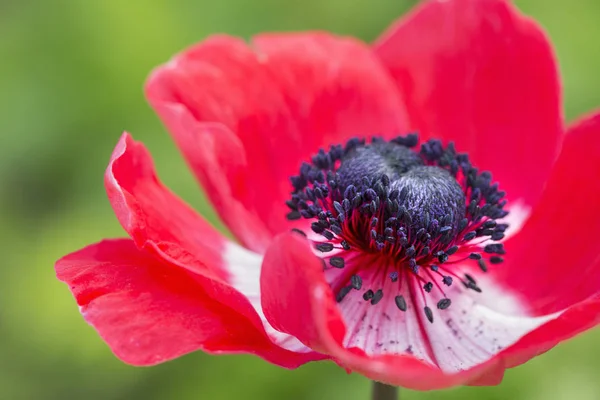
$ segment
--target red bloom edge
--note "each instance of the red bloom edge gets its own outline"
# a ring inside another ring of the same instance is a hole
[[[147,150],[125,133],[117,145],[106,173],[107,191],[112,204],[122,224],[134,240],[124,239],[107,240],[91,245],[58,260],[55,267],[58,278],[69,286],[86,321],[96,329],[118,358],[133,365],[153,365],[198,350],[214,354],[235,353],[252,353],[285,368],[295,368],[309,361],[327,357],[313,352],[299,353],[286,350],[275,344],[266,332],[260,317],[245,296],[229,284],[224,260],[208,248],[198,253],[190,253],[188,240],[198,234],[212,240],[211,246],[221,245],[227,240],[215,231],[198,215],[190,214],[191,209],[166,189],[157,178]],[[160,207],[166,201],[170,207]]]

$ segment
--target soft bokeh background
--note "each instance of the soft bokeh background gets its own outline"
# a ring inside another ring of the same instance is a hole
[[[147,144],[154,156],[161,177],[175,191],[215,222],[215,217],[167,134],[143,98],[141,87],[149,71],[176,52],[211,33],[225,32],[246,37],[261,31],[323,29],[373,40],[382,29],[415,2],[403,0],[305,0],[301,1],[257,0],[155,0],[0,0],[0,240],[3,260],[0,270],[0,399],[189,399],[268,398],[281,399],[367,399],[369,383],[359,375],[348,375],[333,364],[317,363],[289,372],[249,356],[214,357],[196,353],[154,368],[134,368],[120,363],[81,317],[67,287],[55,280],[53,264],[59,256],[105,237],[123,236],[104,194],[102,177],[109,155],[121,132],[126,129]],[[495,388],[463,388],[433,393],[403,392],[404,399],[600,399],[599,330],[586,334],[507,374],[503,384]],[[555,45],[563,74],[566,112],[569,119],[600,104],[600,3],[596,0],[553,1],[543,0],[520,0],[515,2],[544,25]]]

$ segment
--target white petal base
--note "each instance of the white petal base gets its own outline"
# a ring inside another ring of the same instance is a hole
[[[295,337],[278,331],[272,327],[266,319],[262,308],[260,296],[260,275],[263,256],[248,250],[233,242],[228,242],[225,248],[224,255],[224,261],[227,269],[231,275],[230,282],[233,287],[246,296],[262,320],[265,330],[273,342],[282,347],[293,352],[304,353],[313,351],[303,344]]]
[[[449,373],[467,369],[488,360],[503,349],[513,344],[527,333],[548,321],[557,317],[560,313],[539,317],[528,316],[518,297],[495,285],[493,281],[481,276],[475,276],[483,292],[479,293],[462,288],[457,281],[450,287],[444,287],[448,298],[452,300],[451,306],[444,310],[437,309],[436,304],[443,297],[437,288],[423,296],[421,289],[412,278],[412,292],[404,283],[402,293],[408,305],[407,312],[399,311],[394,299],[398,292],[398,284],[379,276],[363,276],[363,287],[360,291],[352,290],[339,305],[347,326],[347,332],[344,343],[345,347],[358,347],[370,355],[393,354],[410,354]],[[369,288],[375,290],[382,288],[384,295],[383,299],[375,305],[363,299],[362,295]],[[426,305],[430,307],[433,317],[433,324],[428,321],[423,310]]]

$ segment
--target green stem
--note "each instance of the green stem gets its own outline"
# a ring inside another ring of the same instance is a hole
[[[373,381],[372,392],[372,400],[398,400],[398,388],[396,387],[387,385],[379,382]]]

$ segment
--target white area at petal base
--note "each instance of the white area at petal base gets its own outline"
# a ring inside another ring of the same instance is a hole
[[[508,229],[504,232],[506,237],[502,240],[505,240],[519,232],[529,217],[531,213],[531,207],[526,204],[523,200],[519,199],[519,200],[509,203],[507,208],[509,213],[505,218],[497,220],[497,223],[504,223],[508,224]]]
[[[313,351],[293,336],[278,331],[272,327],[266,319],[262,308],[260,294],[260,275],[263,256],[246,249],[236,243],[228,242],[225,246],[223,255],[225,267],[230,274],[230,284],[247,298],[260,317],[266,332],[274,343],[285,349],[296,352],[303,353]]]
[[[492,279],[479,279],[478,284],[484,292],[478,293],[462,288],[459,282],[455,282],[450,288],[444,287],[448,298],[453,302],[447,310],[438,310],[436,304],[443,296],[436,288],[424,297],[432,311],[434,322],[430,323],[426,318],[423,310],[425,305],[420,289],[422,284],[413,283],[413,295],[403,286],[402,294],[408,303],[408,310],[404,313],[397,308],[394,299],[398,293],[398,284],[386,278],[382,286],[382,275],[376,276],[377,284],[372,283],[374,278],[366,270],[363,274],[363,287],[360,291],[352,290],[339,305],[347,327],[347,333],[343,343],[347,347],[358,347],[370,355],[395,354],[408,354],[438,367],[448,373],[469,369],[490,359],[504,349],[515,343],[530,331],[559,316],[561,312],[550,315],[533,317],[526,314],[526,308],[517,297],[503,288],[496,287]],[[385,297],[375,306],[361,297],[367,289],[376,290],[382,288]]]

